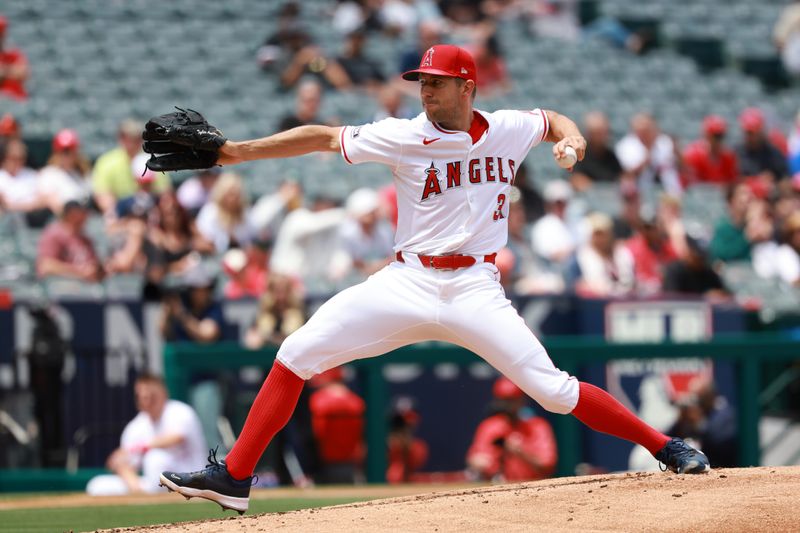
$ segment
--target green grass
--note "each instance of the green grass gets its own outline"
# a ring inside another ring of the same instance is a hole
[[[220,507],[215,503],[192,500],[192,503],[184,502],[169,504],[99,506],[66,508],[38,508],[0,511],[0,532],[30,532],[93,531],[97,529],[167,523],[196,520],[225,518],[239,515],[231,511],[222,512]],[[309,499],[282,498],[265,500],[251,500],[247,514],[287,511],[363,501],[369,498],[329,498]]]

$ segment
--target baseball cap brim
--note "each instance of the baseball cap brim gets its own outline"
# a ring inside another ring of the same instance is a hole
[[[406,72],[402,74],[402,78],[408,81],[419,81],[419,75],[423,73],[437,75],[452,77],[462,77],[456,75],[451,72],[439,69],[427,68],[417,69]]]

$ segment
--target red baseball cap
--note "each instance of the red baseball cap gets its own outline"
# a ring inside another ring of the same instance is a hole
[[[496,380],[493,386],[493,394],[497,399],[510,400],[523,398],[526,394],[509,379],[503,376],[502,376]]]
[[[476,81],[476,69],[473,57],[467,50],[454,45],[443,44],[434,46],[428,49],[423,56],[418,69],[409,71],[402,74],[403,79],[410,81],[417,81],[421,73],[453,77]]]
[[[717,135],[726,133],[727,128],[727,124],[725,120],[721,116],[717,115],[710,115],[705,117],[702,124],[703,130],[706,134],[713,135]]]
[[[336,367],[315,375],[309,380],[309,384],[311,387],[318,388],[336,382],[340,382],[344,380],[344,372],[342,367]]]
[[[761,110],[757,108],[751,107],[743,110],[739,117],[739,122],[743,131],[754,132],[761,131],[764,126],[764,116]]]
[[[79,145],[79,138],[76,132],[71,129],[62,129],[53,137],[53,151],[58,151],[77,148]]]
[[[0,136],[13,136],[19,134],[19,125],[14,116],[9,113],[5,113],[0,119]]]

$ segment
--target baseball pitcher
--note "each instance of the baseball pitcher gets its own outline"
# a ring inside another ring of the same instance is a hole
[[[529,150],[543,142],[550,142],[556,162],[562,164],[574,151],[581,160],[587,144],[573,120],[546,109],[503,110],[490,113],[474,109],[476,67],[469,52],[453,45],[436,45],[426,51],[418,69],[403,73],[404,79],[418,82],[423,113],[409,120],[391,118],[358,126],[332,127],[317,125],[304,126],[263,138],[239,142],[229,141],[196,112],[182,111],[152,119],[144,132],[145,150],[152,154],[149,167],[159,171],[233,164],[257,159],[293,157],[313,152],[339,152],[347,163],[378,162],[391,168],[397,189],[399,216],[394,248],[396,260],[360,284],[344,290],[324,304],[308,322],[281,345],[275,363],[254,402],[238,440],[224,461],[213,459],[205,470],[189,473],[163,472],[161,483],[185,496],[206,498],[241,513],[247,509],[253,469],[271,439],[289,420],[306,379],[354,359],[374,357],[412,343],[431,340],[450,342],[475,352],[500,371],[549,412],[571,414],[593,429],[640,444],[675,473],[702,473],[710,469],[706,455],[648,426],[605,391],[560,371],[503,293],[495,263],[496,252],[506,244],[509,195],[517,171]]]

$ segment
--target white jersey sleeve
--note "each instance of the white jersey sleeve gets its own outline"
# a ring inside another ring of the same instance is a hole
[[[510,131],[518,135],[519,143],[529,150],[542,142],[547,136],[549,132],[549,122],[546,114],[544,110],[539,108],[532,110],[502,110],[494,113],[502,120],[504,124],[508,125]]]
[[[388,118],[380,121],[358,126],[346,126],[341,129],[340,136],[341,154],[348,163],[353,164],[368,162],[375,162],[397,167],[402,157],[404,133],[407,129],[406,126],[407,120],[392,118]]]

